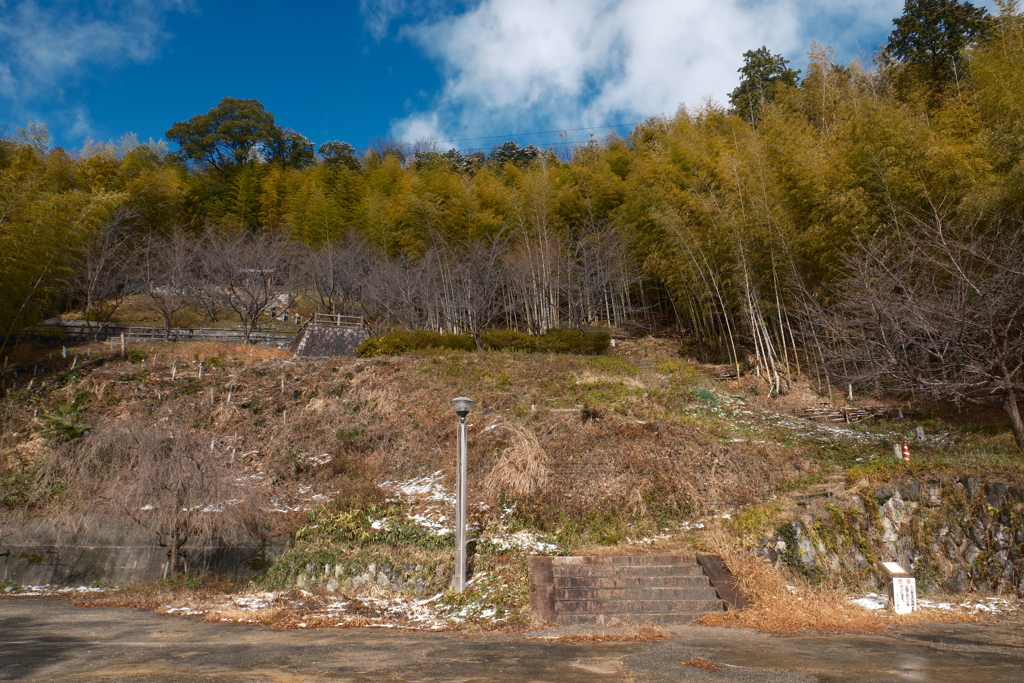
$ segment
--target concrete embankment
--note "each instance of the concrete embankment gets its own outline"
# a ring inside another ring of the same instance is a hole
[[[169,550],[153,532],[139,528],[127,531],[114,521],[102,519],[96,522],[74,526],[43,520],[32,521],[5,539],[0,547],[0,577],[19,584],[86,585],[96,582],[119,583],[159,580],[168,574]],[[190,539],[183,547],[180,569],[197,569],[227,576],[237,580],[244,579],[273,561],[286,547],[287,537],[254,538],[245,536],[209,535]]]

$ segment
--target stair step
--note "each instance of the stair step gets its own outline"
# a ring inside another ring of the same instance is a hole
[[[553,577],[586,577],[605,578],[646,577],[663,576],[668,577],[691,576],[703,576],[703,570],[699,565],[680,564],[676,565],[552,565]]]
[[[653,599],[649,600],[579,600],[559,601],[555,603],[555,610],[556,614],[575,613],[616,614],[639,614],[680,613],[724,611],[724,603],[720,600],[715,599],[695,600],[666,600]]]
[[[704,616],[707,612],[692,612],[688,613],[638,614],[559,614],[556,623],[562,625],[622,626],[634,624],[638,625],[648,623],[669,625],[688,624]]]
[[[567,601],[650,600],[713,600],[718,599],[715,589],[708,585],[701,587],[684,588],[676,587],[661,587],[639,588],[634,587],[620,588],[555,588],[555,598],[559,601]]]
[[[594,589],[603,588],[690,588],[707,587],[711,585],[707,577],[702,574],[689,576],[659,576],[625,577],[617,575],[613,577],[572,576],[555,576],[554,585],[555,589],[568,588],[590,588]]]
[[[650,555],[620,555],[598,556],[570,556],[556,557],[552,559],[552,567],[567,566],[600,566],[604,565],[623,566],[643,566],[654,565],[658,566],[681,565],[697,565],[696,557],[692,555]]]

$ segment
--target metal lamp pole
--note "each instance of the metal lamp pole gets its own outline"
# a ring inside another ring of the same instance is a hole
[[[460,397],[450,401],[459,418],[456,489],[456,549],[455,592],[463,592],[465,588],[466,576],[466,488],[468,465],[468,434],[466,419],[474,404],[474,400],[464,397]]]

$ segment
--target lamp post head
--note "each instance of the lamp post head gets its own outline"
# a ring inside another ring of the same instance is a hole
[[[452,400],[451,405],[460,419],[465,419],[471,410],[475,402],[471,399],[466,397],[460,397]]]

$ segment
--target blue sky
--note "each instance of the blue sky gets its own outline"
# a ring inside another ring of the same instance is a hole
[[[570,129],[569,139],[605,134],[608,125],[633,123],[647,116],[673,113],[679,105],[698,106],[707,96],[722,102],[737,82],[742,52],[766,44],[802,68],[811,41],[834,46],[840,59],[868,58],[891,31],[891,20],[902,12],[903,0],[495,0],[372,0],[327,2],[268,0],[0,0],[0,124],[24,127],[29,120],[49,125],[52,144],[77,149],[87,139],[116,140],[126,133],[159,140],[173,123],[210,109],[224,96],[259,99],[281,124],[315,141],[345,140],[361,149],[376,137],[438,140],[441,147],[488,148],[507,134]],[[516,138],[541,144],[560,139],[555,133]]]

